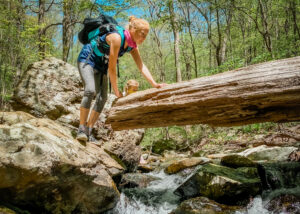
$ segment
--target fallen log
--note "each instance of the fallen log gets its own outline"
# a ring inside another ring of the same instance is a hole
[[[108,117],[106,123],[111,124],[113,129],[117,130],[175,125],[208,124],[212,126],[233,126],[264,122],[277,122],[300,121],[300,57],[296,57],[286,59],[273,61],[254,65],[218,74],[169,85],[161,89],[154,88],[143,91],[137,92],[126,97],[121,98],[116,101],[111,109]]]

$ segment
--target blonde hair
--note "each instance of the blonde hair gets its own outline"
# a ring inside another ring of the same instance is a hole
[[[148,30],[150,29],[150,25],[149,24],[146,20],[138,18],[137,18],[134,16],[130,16],[129,19],[129,26],[128,24],[129,29],[132,29],[133,28],[137,30]]]

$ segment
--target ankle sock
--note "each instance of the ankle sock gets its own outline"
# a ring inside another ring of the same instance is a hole
[[[92,127],[88,127],[88,135],[91,135],[92,133],[93,128]]]
[[[85,125],[79,125],[79,130],[83,130],[82,131],[86,132],[87,128]]]

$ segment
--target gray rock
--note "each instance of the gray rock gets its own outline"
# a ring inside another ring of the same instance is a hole
[[[33,210],[42,210],[52,213],[69,213],[73,212],[88,213],[98,213],[114,207],[119,198],[119,193],[111,177],[112,175],[121,173],[125,170],[98,146],[89,143],[85,146],[81,145],[78,141],[73,140],[70,130],[51,120],[45,118],[41,119],[36,118],[24,112],[1,112],[2,122],[0,125],[0,190],[2,194],[0,196],[0,201],[8,202],[14,202],[14,204],[21,204]]]
[[[238,206],[230,206],[218,203],[205,197],[197,197],[185,201],[180,204],[177,208],[170,213],[171,214],[232,214],[238,211],[242,210],[242,208]]]
[[[72,130],[74,135],[76,135],[76,131],[79,124],[79,110],[81,101],[83,94],[83,86],[81,82],[80,76],[77,68],[56,58],[53,57],[37,62],[28,67],[21,79],[15,90],[12,105],[15,110],[20,110],[25,111],[37,117],[44,117],[49,118],[58,122]],[[139,145],[144,135],[144,129],[117,131],[113,131],[110,126],[105,124],[108,113],[116,97],[110,94],[98,121],[95,123],[94,134],[97,140],[96,145],[101,146],[106,142],[114,148],[106,150],[115,157],[122,161],[129,171],[135,171],[139,162],[141,151]]]
[[[37,62],[29,66],[23,75],[14,92],[13,102],[12,105],[15,110],[20,110],[25,111],[37,117],[47,117],[53,120],[58,120],[66,124],[70,124],[77,127],[79,123],[79,115],[78,110],[82,95],[82,85],[78,70],[73,66],[58,59],[52,57],[41,61]]]
[[[144,188],[148,186],[150,182],[161,179],[150,175],[139,173],[125,173],[127,174],[123,174],[122,177],[121,181],[119,185],[119,187],[124,188],[133,188],[135,187]]]
[[[275,213],[300,213],[300,198],[296,196],[292,195],[282,195],[277,197],[276,197],[269,201],[266,205],[266,207],[270,212]]]
[[[273,147],[269,147],[265,145],[264,145],[248,149],[242,152],[238,153],[238,155],[244,156],[250,159],[255,161],[264,160],[272,162],[281,161],[287,161],[289,157],[289,156],[293,151],[297,150],[297,147],[276,147],[278,146]]]
[[[187,178],[187,180],[174,192],[179,195],[185,199],[192,198],[198,196],[204,196],[221,203],[232,205],[239,203],[247,203],[250,196],[254,196],[258,194],[261,190],[261,185],[259,177],[254,176],[245,173],[236,169],[226,167],[213,164],[206,164],[198,169],[198,171]]]

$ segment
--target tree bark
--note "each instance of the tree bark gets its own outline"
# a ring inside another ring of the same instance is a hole
[[[295,39],[296,41],[296,34],[298,34],[298,38],[300,41],[300,32],[299,28],[297,24],[297,6],[295,1],[290,1],[290,7],[292,14],[294,26],[294,31]]]
[[[45,57],[46,48],[45,41],[45,37],[46,37],[44,29],[45,17],[45,9],[46,11],[45,4],[45,0],[39,0],[39,5],[38,18],[39,32],[38,30],[39,46],[38,44],[39,50],[39,55],[40,59],[44,59]]]
[[[174,4],[173,0],[170,0],[168,3],[169,10],[171,18],[170,18],[174,36],[174,53],[175,57],[176,75],[176,80],[177,82],[181,82],[182,80],[181,72],[180,57],[180,52],[179,45],[180,41],[179,34],[179,28],[175,13],[174,8]]]
[[[72,34],[73,30],[72,17],[72,12],[73,0],[64,0],[63,3],[63,12],[64,16],[63,21],[63,61],[67,62],[68,60],[69,53],[72,42]]]
[[[188,28],[189,35],[192,48],[193,57],[194,63],[195,76],[197,79],[198,75],[198,68],[197,61],[196,50],[192,33],[191,24],[190,10],[190,6],[188,2],[184,2],[185,6],[181,5],[184,4],[180,1],[181,8],[184,15],[185,21]],[[185,9],[187,10],[185,14]]]
[[[232,126],[263,122],[277,122],[300,121],[300,57],[292,58],[268,62],[255,65],[211,76],[195,79],[191,81],[178,83],[167,86],[161,89],[150,89],[132,94],[126,97],[118,99],[115,103],[110,112],[106,123],[111,124],[114,130],[170,126],[170,125],[207,124],[214,126]]]

